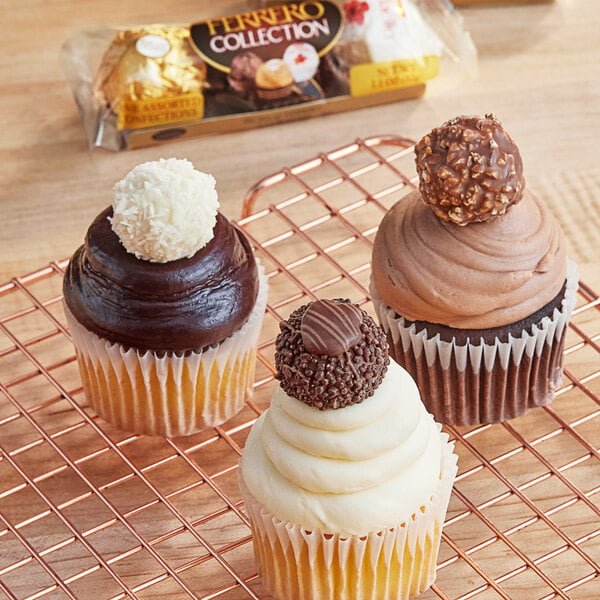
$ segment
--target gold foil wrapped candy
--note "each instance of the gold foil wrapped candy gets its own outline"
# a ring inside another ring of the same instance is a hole
[[[155,25],[141,28],[119,31],[104,54],[94,82],[94,89],[97,96],[117,118],[117,129],[135,129],[202,118],[204,114],[204,103],[203,90],[206,79],[206,65],[192,49],[187,28]]]

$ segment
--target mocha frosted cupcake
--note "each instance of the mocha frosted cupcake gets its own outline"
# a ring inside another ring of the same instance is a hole
[[[65,310],[76,351],[86,399],[102,418],[123,430],[153,435],[172,436],[186,435],[226,421],[242,408],[246,399],[252,394],[257,341],[266,306],[267,282],[245,236],[218,212],[218,200],[213,177],[195,170],[189,161],[172,159],[140,164],[115,186],[114,204],[100,214],[89,228],[84,243],[75,253],[67,268],[63,285]]]
[[[420,189],[404,197],[384,216],[375,239],[372,260],[372,290],[376,311],[390,343],[392,357],[415,377],[426,407],[442,422],[459,425],[499,422],[523,414],[530,408],[550,403],[561,383],[565,331],[575,303],[577,276],[575,265],[567,260],[564,238],[558,223],[544,204],[525,189],[521,158],[517,147],[493,115],[454,118],[424,137],[415,147]]]
[[[255,423],[249,435],[240,462],[240,485],[251,523],[255,554],[264,586],[279,600],[363,600],[377,598],[404,600],[426,590],[434,580],[441,531],[457,467],[453,447],[421,403],[416,385],[406,371],[388,358],[386,341],[382,329],[359,307],[342,300],[322,300],[300,307],[283,323],[276,344],[276,376],[280,382],[273,395],[270,406]]]

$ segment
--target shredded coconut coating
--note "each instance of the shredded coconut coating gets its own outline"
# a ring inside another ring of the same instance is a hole
[[[162,159],[146,162],[135,167],[121,180],[114,187],[113,216],[111,220],[112,228],[127,251],[144,260],[163,263],[191,257],[212,239],[219,205],[214,179],[211,175],[195,170],[191,162],[184,159]]]

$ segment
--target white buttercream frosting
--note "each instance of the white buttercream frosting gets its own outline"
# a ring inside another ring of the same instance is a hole
[[[241,461],[241,471],[244,482],[256,500],[279,519],[299,524],[308,530],[346,535],[360,535],[398,525],[409,518],[430,498],[439,482],[442,456],[442,440],[438,427],[421,402],[417,387],[409,374],[392,360],[382,383],[371,398],[340,409],[323,411],[287,396],[278,385],[273,395],[270,408],[261,415],[250,432]]]
[[[214,179],[211,175],[196,170],[189,160],[172,158],[162,159],[139,164],[114,186],[113,216],[111,220],[112,228],[127,251],[144,260],[164,263],[192,256],[212,239],[219,204]]]

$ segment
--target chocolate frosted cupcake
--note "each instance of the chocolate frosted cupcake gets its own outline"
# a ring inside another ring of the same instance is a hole
[[[423,591],[433,583],[442,527],[457,467],[451,444],[422,404],[415,383],[406,372],[388,358],[386,337],[370,316],[357,306],[343,300],[319,300],[296,310],[280,327],[275,356],[278,384],[269,407],[251,429],[240,463],[240,484],[252,527],[255,554],[264,586],[279,600],[368,599],[404,600]]]
[[[498,422],[518,416],[532,407],[550,403],[562,380],[562,356],[565,329],[575,303],[577,276],[575,265],[567,260],[563,235],[558,224],[545,205],[526,190],[518,148],[493,115],[454,118],[424,137],[415,147],[420,189],[404,197],[385,215],[375,239],[372,260],[372,292],[378,316],[390,343],[392,357],[415,377],[425,404],[438,420],[450,424],[463,425]]]
[[[167,436],[185,435],[223,422],[241,409],[246,399],[252,393],[256,346],[266,304],[267,282],[244,235],[217,212],[218,201],[212,176],[194,170],[190,161],[171,159],[137,165],[115,188],[115,201],[90,225],[84,244],[76,251],[68,266],[64,281],[65,311],[74,341],[86,398],[102,418],[122,429],[138,433]]]

